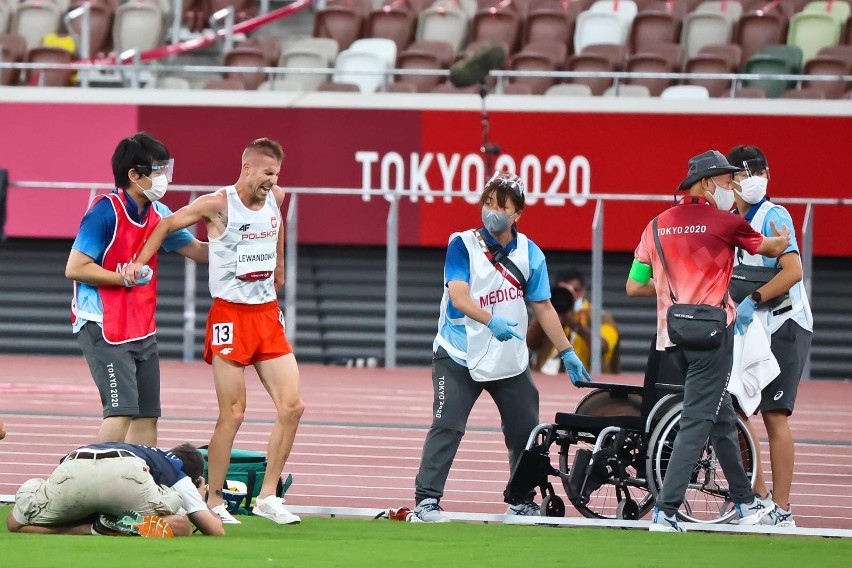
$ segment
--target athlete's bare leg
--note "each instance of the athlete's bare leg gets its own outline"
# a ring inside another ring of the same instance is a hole
[[[246,408],[246,396],[244,366],[215,355],[212,362],[215,386],[219,409],[219,414],[208,449],[209,472],[208,477],[209,490],[207,504],[210,509],[224,503],[222,493],[230,460],[234,439],[243,421]]]
[[[132,420],[132,416],[111,416],[104,419],[101,425],[96,438],[96,442],[125,442],[130,425]]]
[[[144,445],[156,447],[157,439],[157,417],[148,417],[144,418],[137,418],[131,421],[129,429],[125,440],[127,443]]]

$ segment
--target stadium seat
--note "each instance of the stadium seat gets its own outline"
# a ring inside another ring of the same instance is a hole
[[[743,14],[738,27],[736,43],[741,45],[743,61],[747,61],[752,56],[757,53],[766,45],[786,43],[787,31],[787,20],[779,13],[775,11],[755,11]]]
[[[41,69],[37,70],[28,70],[27,85],[33,86],[64,87],[72,85],[72,76],[76,72],[72,69]],[[66,64],[71,62],[73,57],[71,53],[64,49],[55,47],[45,47],[41,46],[29,50],[27,57],[27,62],[32,63],[49,63]]]
[[[544,95],[551,96],[586,97],[593,96],[592,90],[588,85],[571,83],[562,83],[554,85],[547,89]]]
[[[417,25],[416,15],[403,4],[395,7],[385,6],[378,10],[371,12],[368,18],[364,35],[368,38],[382,38],[392,40],[396,45],[397,52],[401,52],[413,41]]]
[[[0,55],[4,62],[22,62],[26,54],[26,41],[22,35],[10,33],[0,33]],[[20,69],[7,68],[0,70],[0,85],[6,86],[17,85],[20,79]]]
[[[297,80],[302,90],[315,90],[321,83],[330,79],[330,75],[337,53],[337,42],[330,38],[306,38],[293,43],[289,48],[284,50],[279,59],[278,66],[293,69],[329,69],[329,74],[289,74],[282,76],[281,80]]]
[[[387,86],[386,92],[391,93],[417,93],[418,91],[415,85],[408,83],[398,82],[394,82]]]
[[[400,69],[429,69],[434,70],[447,69],[452,61],[453,55],[452,48],[447,42],[415,42],[405,51],[398,55],[396,67]],[[418,92],[429,92],[446,78],[439,75],[399,75],[394,84],[400,83],[412,86]]]
[[[502,94],[505,95],[521,95],[544,94],[542,93],[533,93],[532,88],[529,84],[515,83],[511,83],[504,86]]]
[[[617,70],[611,60],[601,55],[589,53],[590,54],[582,53],[582,54],[571,56],[566,63],[566,71],[587,72],[612,72]],[[613,78],[607,77],[574,77],[567,79],[567,83],[587,85],[591,90],[594,95],[601,95],[605,89],[613,84]]]
[[[647,12],[659,12],[672,15],[677,21],[682,21],[685,17],[688,11],[687,3],[682,1],[673,1],[655,0],[650,2],[643,7],[640,7],[640,13]]]
[[[61,13],[58,5],[48,0],[27,0],[17,5],[12,20],[10,32],[21,35],[25,40],[28,50],[40,46],[43,38],[47,34],[59,31]]]
[[[676,43],[680,40],[681,22],[670,14],[663,12],[641,12],[634,18],[628,44],[630,53],[640,53],[652,46],[663,43]]]
[[[680,72],[683,62],[683,47],[678,44],[660,44],[643,53],[635,54],[629,57],[626,64],[626,71],[630,72],[663,73]],[[626,84],[633,85],[642,85],[648,88],[651,96],[659,96],[665,88],[674,84],[677,80],[664,78],[631,78],[626,80]]]
[[[627,31],[622,20],[617,14],[610,12],[595,12],[588,11],[580,13],[577,17],[574,38],[574,53],[582,53],[585,47],[592,44],[611,44],[626,45]]]
[[[363,92],[358,84],[345,82],[331,81],[333,82],[323,82],[318,86],[317,91],[324,92],[343,92],[356,93]]]
[[[115,21],[113,27],[113,43],[115,51],[120,53],[133,48],[140,53],[154,48],[161,44],[164,32],[162,12],[152,4],[134,1],[120,6],[115,14]]]
[[[390,70],[395,67],[397,56],[397,48],[394,41],[384,38],[364,38],[355,41],[350,47],[348,51],[352,52],[369,53],[379,57]]]
[[[730,62],[732,68],[737,70],[741,68],[742,64],[742,49],[738,44],[714,44],[705,46],[699,51],[699,55],[707,55],[720,57]]]
[[[453,46],[454,53],[460,52],[466,41],[468,28],[468,17],[462,10],[455,8],[436,8],[432,7],[425,10],[419,14],[415,39],[419,41],[444,41]]]
[[[267,66],[277,66],[282,52],[282,48],[280,40],[276,37],[272,36],[255,36],[246,39],[238,44],[237,47],[250,47],[260,50],[264,57]]]
[[[0,2],[0,33],[6,33],[9,28],[12,17],[12,10],[9,4],[4,1]]]
[[[90,56],[95,56],[108,53],[112,40],[113,16],[113,9],[107,5],[95,3],[90,3],[89,10],[89,23],[90,29],[89,40]],[[82,18],[75,18],[71,23],[70,33],[76,38],[80,38],[82,31]],[[79,53],[80,46],[78,42],[77,48]]]
[[[744,73],[753,74],[797,74],[801,72],[801,50],[794,46],[775,45],[766,47],[760,52],[747,60]],[[743,86],[756,86],[762,88],[770,98],[777,98],[784,92],[795,86],[795,81],[791,81],[772,79],[750,79],[743,81]]]
[[[825,54],[823,49],[817,57],[813,58],[806,63],[804,69],[804,74],[809,75],[834,75],[839,77],[834,81],[822,81],[814,80],[802,82],[802,88],[815,89],[823,91],[825,98],[832,99],[837,99],[842,98],[849,87],[848,83],[839,78],[842,76],[852,74],[852,62],[846,58]]]
[[[521,52],[511,58],[510,69],[514,71],[538,71],[551,73],[558,70],[565,60],[567,53],[567,47],[562,43],[547,41],[529,43]],[[524,85],[530,88],[530,94],[542,94],[556,82],[556,78],[545,76],[539,77],[512,77],[509,81],[509,86]]]
[[[220,10],[229,6],[234,6],[234,11],[235,23],[240,23],[256,16],[258,9],[258,4],[257,0],[210,0],[211,4],[211,15]],[[164,14],[168,15],[171,10],[171,0],[160,0]]]
[[[477,0],[435,0],[431,5],[432,8],[443,9],[455,9],[460,10],[464,13],[468,20],[472,20],[475,14],[480,8]]]
[[[448,82],[444,82],[439,84],[432,89],[431,93],[456,94],[479,94],[479,85],[474,85],[467,87],[457,87]]]
[[[698,55],[688,60],[684,69],[686,73],[734,73],[738,71],[740,47],[728,44],[723,46],[705,46]],[[712,97],[722,97],[730,95],[731,79],[705,79],[691,78],[685,80],[685,84],[701,86],[707,89]],[[725,54],[723,49],[718,48],[734,48],[736,56],[731,53]]]
[[[570,52],[573,52],[573,39],[579,6],[579,2],[570,2],[565,9],[556,9],[544,7],[534,9],[527,15],[524,26],[523,43],[527,44],[535,41],[553,41],[564,43]]]
[[[800,89],[792,89],[782,93],[780,98],[787,99],[824,99],[826,98],[824,90],[813,88],[802,88]]]
[[[694,10],[695,13],[714,13],[722,15],[733,25],[737,23],[742,15],[743,9],[742,4],[734,0],[708,0],[700,3]]]
[[[316,14],[314,21],[313,38],[330,38],[337,42],[339,50],[345,50],[357,39],[361,36],[364,20],[364,16],[358,11],[350,6],[340,5],[330,5]]]
[[[687,15],[683,22],[680,42],[684,47],[687,58],[693,58],[704,46],[709,45],[730,43],[733,33],[733,26],[730,20],[721,14],[710,12],[694,12]]]
[[[218,79],[212,79],[204,83],[202,88],[208,90],[245,90],[245,85],[241,80],[234,78],[220,78]]]
[[[629,24],[638,13],[638,6],[633,0],[595,0],[587,10],[591,12],[614,13],[618,14],[624,18]]]
[[[357,85],[362,93],[372,93],[380,89],[386,82],[390,82],[389,76],[379,73],[390,69],[394,66],[388,64],[384,56],[369,51],[345,50],[338,54],[335,64],[335,68],[332,78],[333,83],[348,83]],[[359,71],[370,71],[375,73],[363,74]]]
[[[150,81],[145,84],[144,88],[151,89],[187,90],[191,89],[191,85],[188,79],[183,77],[171,76],[161,76]]]
[[[697,100],[710,98],[710,93],[705,87],[696,85],[675,85],[665,88],[660,94],[660,99],[667,99]]]
[[[807,61],[815,56],[821,48],[839,44],[842,34],[842,25],[833,17],[825,13],[807,12],[802,12],[794,15],[790,20],[787,40],[787,44],[798,46],[803,51],[803,60]]]
[[[207,0],[184,0],[182,10],[183,10],[182,19],[183,25],[191,32],[200,32],[209,27],[209,19],[211,15],[211,3]],[[119,4],[116,2],[115,10]]]
[[[622,85],[610,87],[604,91],[603,96],[608,97],[639,97],[646,98],[652,96],[648,88],[644,85],[628,84],[620,84]]]
[[[486,42],[490,43],[501,42],[508,46],[507,55],[511,56],[516,51],[520,41],[521,31],[519,15],[514,10],[497,10],[493,8],[477,11],[472,21],[470,42]]]
[[[279,75],[276,79],[266,81],[258,86],[258,91],[291,91],[300,92],[317,90],[318,85],[325,81],[324,77],[319,83],[306,83],[302,80],[308,76],[295,77],[297,76],[284,78]]]
[[[602,56],[612,63],[614,70],[619,71],[623,69],[627,55],[627,50],[625,46],[612,44],[593,44],[585,47],[583,54],[592,54]]]
[[[809,13],[824,14],[828,15],[838,23],[841,27],[845,25],[852,12],[852,6],[845,1],[839,0],[819,0],[808,2],[804,7],[802,13]]]
[[[258,49],[247,47],[236,47],[224,55],[224,65],[228,67],[265,67],[267,63],[265,55]],[[229,72],[224,74],[224,78],[234,78],[240,80],[244,83],[247,90],[256,90],[258,86],[269,78],[268,72]]]

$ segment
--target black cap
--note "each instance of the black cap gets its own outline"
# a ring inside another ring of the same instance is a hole
[[[755,146],[736,146],[729,151],[727,158],[729,163],[739,165],[746,169],[753,175],[767,170],[768,166],[766,158],[761,149]]]
[[[688,189],[698,181],[707,177],[712,177],[728,173],[740,172],[743,168],[732,166],[727,160],[723,154],[715,150],[710,150],[690,159],[688,166],[688,174],[678,187],[678,190]]]

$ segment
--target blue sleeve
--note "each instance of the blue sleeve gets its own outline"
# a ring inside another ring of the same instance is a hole
[[[90,257],[100,264],[107,246],[111,240],[115,231],[116,220],[114,210],[108,199],[102,198],[85,214],[81,222],[80,229],[71,248]]]
[[[778,229],[783,225],[790,229],[790,236],[791,244],[782,254],[790,252],[799,252],[796,239],[795,228],[791,217],[786,208],[779,206],[775,206],[767,212],[764,221],[762,233],[766,236],[772,236],[772,231],[771,222],[773,222]],[[766,259],[770,260],[772,265],[775,265],[775,259]]]
[[[457,235],[450,243],[448,247],[444,270],[445,282],[458,281],[469,282],[470,278],[470,267],[468,251],[461,237]]]
[[[545,256],[541,250],[532,240],[528,240],[529,250],[530,276],[527,283],[527,300],[534,302],[549,300],[551,296],[550,291],[550,285]]]
[[[173,252],[191,243],[195,238],[188,229],[184,228],[173,232],[167,235],[162,244],[162,249],[167,252]],[[167,217],[172,215],[172,211],[164,204],[158,201],[153,203],[161,217]]]

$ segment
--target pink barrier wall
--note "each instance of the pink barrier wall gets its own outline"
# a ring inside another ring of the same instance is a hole
[[[117,140],[142,128],[166,142],[177,161],[175,183],[225,185],[237,180],[241,151],[254,137],[267,136],[281,141],[287,154],[280,182],[283,187],[412,188],[420,192],[416,201],[404,197],[400,209],[400,243],[404,245],[444,246],[450,232],[479,223],[477,207],[458,197],[449,203],[431,193],[445,188],[471,190],[471,202],[487,173],[478,150],[481,143],[480,117],[477,111],[218,107],[140,105],[99,106],[75,104],[4,104],[0,111],[6,133],[0,141],[0,167],[9,168],[12,181],[37,180],[111,182],[109,159]],[[548,204],[546,196],[579,197],[588,193],[632,193],[670,195],[685,175],[687,159],[711,147],[725,152],[738,143],[753,143],[765,149],[771,165],[770,196],[849,197],[852,192],[839,182],[834,164],[843,164],[850,154],[852,117],[716,115],[590,112],[491,112],[491,138],[503,151],[497,165],[513,168],[528,179],[528,204],[520,227],[545,249],[589,249],[593,203]],[[317,196],[300,199],[299,241],[311,243],[383,244],[388,203],[382,198]],[[85,206],[86,192],[11,190],[7,231],[12,236],[73,236]],[[607,203],[605,241],[606,250],[633,250],[643,227],[666,203]],[[818,207],[815,213],[815,255],[851,255],[852,239],[838,239],[829,232],[852,219],[849,207]],[[186,201],[184,194],[168,195],[168,204],[176,208]],[[790,206],[798,230],[805,207]]]

